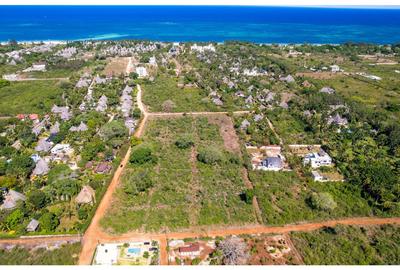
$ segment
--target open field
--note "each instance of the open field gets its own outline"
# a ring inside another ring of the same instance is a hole
[[[220,128],[203,117],[193,118],[189,117],[165,119],[153,120],[148,123],[144,137],[144,144],[152,148],[156,157],[157,162],[140,165],[131,165],[125,172],[112,207],[101,222],[103,227],[112,233],[122,233],[133,230],[150,231],[175,230],[194,226],[231,224],[229,225],[255,223],[251,204],[247,204],[241,200],[240,194],[246,189],[240,172],[242,168],[241,157],[237,154],[227,151],[220,133]],[[128,194],[129,188],[129,182],[139,177],[152,184],[150,189],[134,195]],[[214,149],[221,158],[213,164],[205,164],[196,158],[198,152],[210,148]],[[175,144],[178,138],[183,135],[192,138],[195,146],[183,149],[178,148]]]
[[[144,89],[143,101],[147,106],[150,112],[157,112],[166,111],[163,103],[168,100],[170,100],[176,105],[171,108],[170,112],[211,111],[226,111],[235,107],[232,101],[225,102],[224,105],[219,107],[212,103],[211,99],[207,97],[207,95],[202,89],[193,87],[186,87],[182,89],[177,86],[177,78],[169,78],[164,75],[160,75],[152,82],[148,82],[142,85]]]
[[[395,225],[367,226],[366,227],[337,225],[336,227],[327,227],[318,231],[306,232],[295,232],[291,234],[292,239],[297,249],[301,254],[304,259],[305,264],[309,264],[324,265],[329,264],[352,265],[366,265],[383,264],[396,265],[400,264],[400,227]]]
[[[112,75],[117,76],[121,74],[125,74],[127,70],[127,66],[129,62],[129,58],[131,57],[114,57],[116,58],[111,58],[108,60],[106,65],[103,71],[103,75]]]
[[[321,183],[308,181],[300,179],[294,172],[273,172],[251,171],[249,175],[255,189],[255,193],[258,199],[262,214],[263,220],[265,224],[281,224],[315,220],[325,220],[342,217],[359,216],[368,216],[372,215],[372,210],[369,206],[366,200],[362,198],[359,190],[347,183]],[[318,210],[310,206],[309,201],[310,195],[314,192],[327,192],[331,194],[337,205],[333,210]]]
[[[0,115],[14,115],[20,113],[48,113],[54,103],[61,98],[62,93],[62,89],[59,88],[57,81],[27,81],[25,82],[13,82],[8,86],[0,88]]]
[[[315,138],[315,134],[311,133],[312,132],[306,130],[306,126],[304,122],[300,121],[293,116],[285,110],[281,110],[277,112],[269,112],[268,117],[272,123],[277,133],[282,139],[285,144],[311,144],[318,143]]]
[[[40,248],[28,248],[20,246],[16,246],[10,250],[2,249],[0,247],[0,265],[73,265],[77,263],[78,257],[81,247],[81,243],[74,243],[72,244],[64,244],[58,247],[58,246],[51,247],[50,249]]]

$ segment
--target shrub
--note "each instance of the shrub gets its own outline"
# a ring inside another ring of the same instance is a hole
[[[136,146],[142,143],[142,140],[141,139],[134,136],[132,136],[130,140],[130,143],[132,147]]]
[[[50,232],[54,231],[57,226],[59,225],[59,221],[57,217],[53,213],[49,212],[47,212],[42,215],[39,220],[41,230],[45,232]]]
[[[252,201],[255,194],[253,193],[255,193],[253,189],[247,189],[247,190],[243,192],[240,196],[242,200],[246,202],[248,204],[252,204]]]
[[[207,164],[215,164],[221,161],[223,156],[221,152],[218,150],[214,148],[203,148],[205,149],[200,149],[198,155],[197,154],[197,159],[201,162]]]
[[[32,190],[28,195],[28,202],[32,205],[34,209],[38,209],[43,208],[46,204],[46,196],[44,192],[40,190]]]
[[[192,137],[188,135],[184,135],[182,136],[176,140],[175,144],[178,148],[182,149],[185,149],[193,146],[194,145],[194,141]]]
[[[201,259],[197,257],[193,259],[191,263],[193,265],[199,265],[201,261]]]
[[[10,85],[10,82],[6,80],[2,79],[0,79],[0,88],[5,87]]]
[[[152,151],[150,147],[149,146],[139,145],[141,146],[137,146],[133,149],[129,159],[131,163],[138,164],[142,164],[150,162],[153,162],[157,159],[152,155]]]
[[[313,208],[321,210],[332,210],[336,208],[337,207],[337,203],[334,200],[331,194],[330,194],[326,192],[323,192],[319,193],[312,193],[309,199],[310,206]]]
[[[146,192],[149,189],[154,186],[154,184],[151,178],[147,172],[142,172],[135,174],[131,175],[125,180],[124,185],[124,189],[125,193],[132,195],[137,195],[142,192]]]
[[[170,100],[167,100],[163,102],[162,105],[162,110],[165,112],[171,112],[176,106],[174,102]]]

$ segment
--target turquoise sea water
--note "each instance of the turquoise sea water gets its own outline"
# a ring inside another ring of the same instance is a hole
[[[238,40],[262,43],[326,43],[365,42],[382,44],[400,42],[400,9],[364,9],[322,8],[269,7],[209,6],[0,6],[0,41],[5,41],[13,39],[20,41],[35,40],[73,40],[92,39],[96,40],[115,39],[142,39],[166,41],[217,41]]]

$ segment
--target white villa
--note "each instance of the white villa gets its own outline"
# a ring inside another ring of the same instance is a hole
[[[328,166],[332,165],[332,159],[325,151],[321,149],[319,152],[315,152],[305,155],[303,162],[304,165],[310,164],[312,168],[317,168],[323,166]]]
[[[144,67],[136,67],[136,73],[138,74],[139,78],[147,77],[148,75],[147,69]]]

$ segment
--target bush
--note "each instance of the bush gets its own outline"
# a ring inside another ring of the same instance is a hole
[[[214,148],[203,148],[205,149],[200,149],[198,155],[197,154],[197,159],[201,162],[207,164],[215,164],[221,161],[223,157],[222,153],[218,150]]]
[[[2,79],[0,79],[0,88],[5,87],[10,85],[10,82],[6,80]]]
[[[46,196],[44,192],[40,190],[32,190],[28,195],[28,202],[32,205],[34,209],[38,209],[43,208],[46,204]]]
[[[332,210],[336,208],[337,207],[337,203],[334,200],[331,194],[330,194],[326,192],[323,192],[319,193],[312,193],[309,199],[310,206],[313,208],[321,210]]]
[[[170,100],[167,100],[163,102],[162,105],[162,110],[165,112],[169,112],[173,111],[173,110],[176,106],[174,102]]]
[[[254,198],[255,193],[253,189],[249,189],[245,191],[240,195],[240,196],[242,200],[246,202],[248,204],[252,204],[253,196]]]
[[[53,213],[49,212],[47,212],[42,215],[39,220],[41,230],[45,232],[53,232],[58,225],[59,225],[59,221],[57,217]]]
[[[132,136],[130,140],[130,143],[132,147],[136,146],[142,143],[142,140],[141,139],[134,136]]]
[[[193,259],[191,263],[193,265],[199,265],[201,261],[201,259],[197,257]]]
[[[131,195],[137,195],[142,192],[145,192],[149,189],[154,186],[154,184],[151,178],[147,172],[144,172],[135,174],[127,176],[129,177],[124,181],[124,192]]]
[[[138,164],[142,164],[150,162],[153,162],[157,159],[152,155],[152,151],[150,147],[141,145],[139,146],[137,146],[133,149],[129,159],[131,163]]]
[[[188,135],[184,135],[182,136],[176,140],[175,144],[178,148],[182,149],[185,149],[193,146],[194,145],[194,141],[192,137]]]

